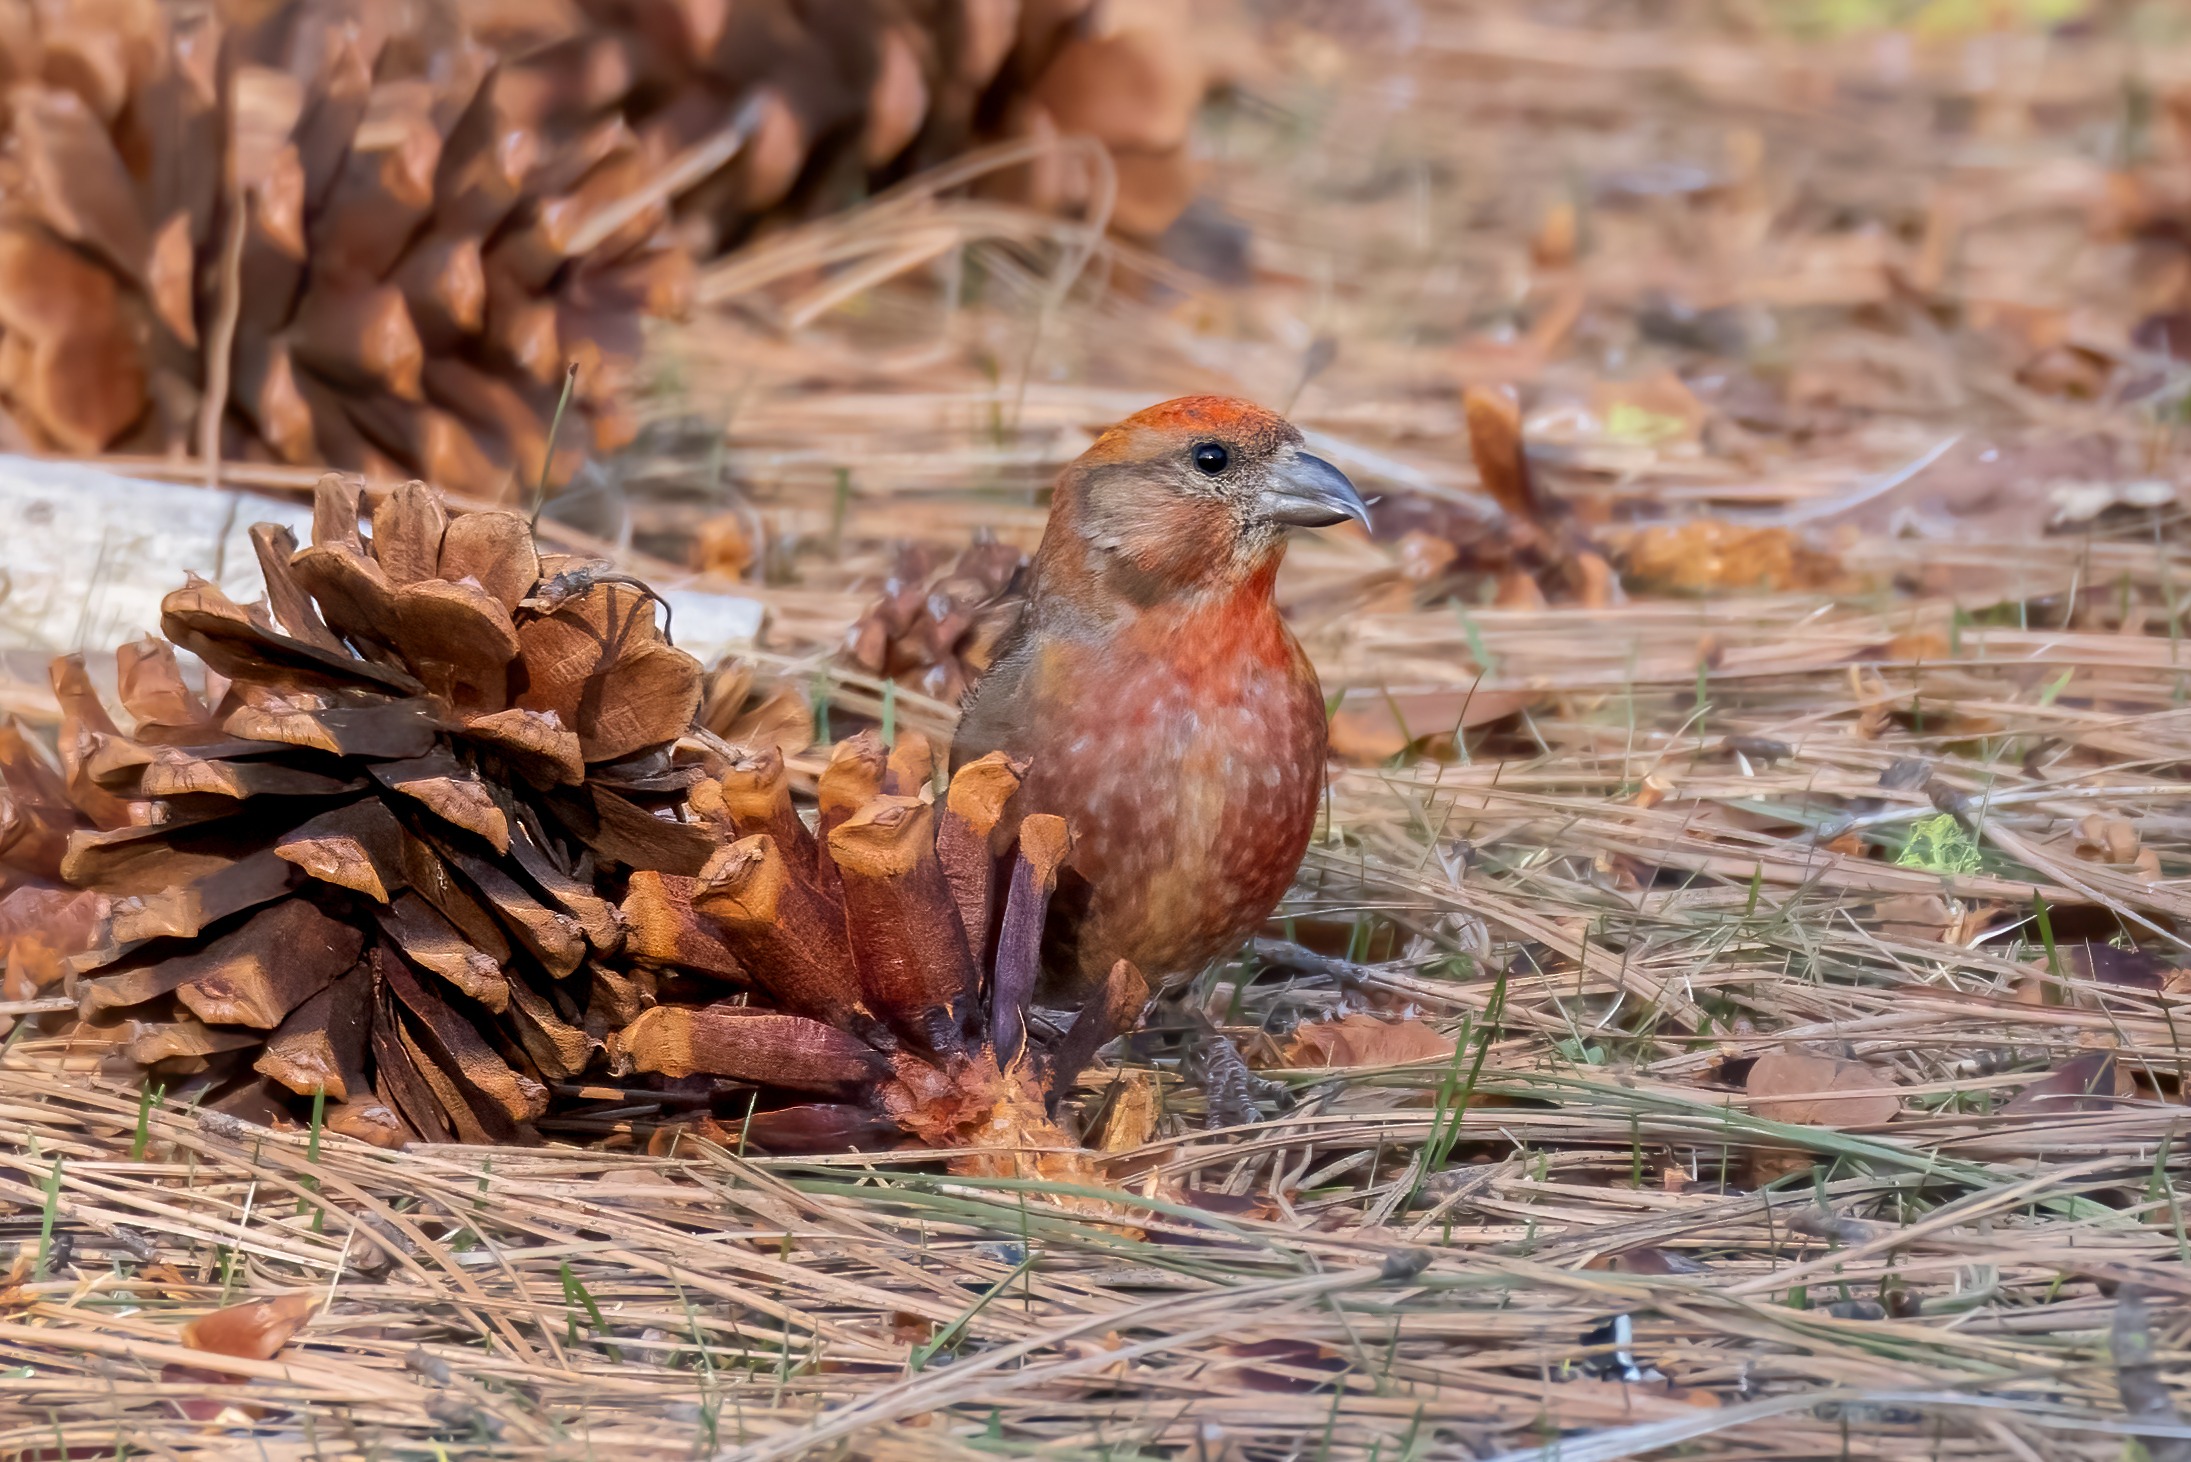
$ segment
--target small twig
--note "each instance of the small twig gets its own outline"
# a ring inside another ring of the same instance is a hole
[[[537,543],[537,525],[547,500],[550,475],[562,421],[574,391],[578,368],[575,360],[567,366],[566,377],[559,400],[551,421],[529,526]]]
[[[250,189],[235,188],[221,257],[215,318],[206,353],[207,375],[198,420],[198,447],[208,486],[217,488],[220,482],[221,426],[229,391],[232,351],[240,319],[241,297],[241,259],[251,195]]]
[[[17,1001],[0,1001],[0,1018],[27,1016],[78,1010],[79,1001],[68,997],[61,996]]]

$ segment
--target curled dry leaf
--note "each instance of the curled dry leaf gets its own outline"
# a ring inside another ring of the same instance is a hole
[[[1421,744],[1430,745],[1503,719],[1536,704],[1542,697],[1530,691],[1475,688],[1388,692],[1382,689],[1348,691],[1329,722],[1329,748],[1336,757],[1352,765],[1376,765]]]
[[[1836,556],[1810,548],[1788,528],[1742,526],[1700,517],[1673,527],[1648,527],[1629,540],[1621,556],[1625,582],[1634,587],[1674,593],[1698,594],[1734,590],[1831,590],[1848,586],[1851,577]]]
[[[1874,1126],[1890,1121],[1899,1109],[1899,1098],[1890,1091],[1891,1077],[1859,1061],[1848,1060],[1792,1046],[1760,1057],[1752,1066],[1745,1083],[1753,1114],[1769,1120],[1804,1125],[1839,1128]]]
[[[268,1360],[274,1357],[308,1318],[318,1302],[315,1294],[296,1292],[268,1300],[253,1301],[225,1308],[191,1321],[182,1328],[182,1343],[192,1349],[252,1360]]]
[[[1381,1067],[1428,1060],[1449,1060],[1455,1052],[1454,1041],[1419,1019],[1389,1021],[1359,1011],[1336,1020],[1307,1023],[1298,1026],[1283,1055],[1284,1065],[1293,1068],[1318,1067]]]

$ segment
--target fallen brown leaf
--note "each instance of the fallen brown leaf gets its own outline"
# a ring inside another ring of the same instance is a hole
[[[182,1343],[192,1349],[241,1358],[267,1360],[277,1354],[309,1316],[317,1303],[316,1295],[296,1291],[270,1300],[247,1302],[210,1313],[186,1324],[182,1330]]]
[[[1850,578],[1837,557],[1808,547],[1787,528],[1750,528],[1699,517],[1675,526],[1646,528],[1629,541],[1622,556],[1625,579],[1631,586],[1667,592],[1696,594],[1729,590],[1764,590],[1778,592],[1805,589],[1829,589],[1845,585]]]
[[[1899,1099],[1890,1091],[1878,1090],[1893,1085],[1890,1077],[1862,1062],[1842,1059],[1792,1046],[1760,1057],[1753,1065],[1745,1082],[1753,1114],[1773,1121],[1837,1128],[1871,1126],[1888,1122],[1899,1111]]]
[[[1282,1057],[1287,1067],[1377,1067],[1427,1060],[1448,1060],[1455,1054],[1454,1042],[1420,1020],[1387,1021],[1361,1011],[1335,1020],[1301,1024],[1296,1030]]]

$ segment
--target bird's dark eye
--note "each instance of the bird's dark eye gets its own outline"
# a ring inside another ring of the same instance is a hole
[[[1206,475],[1215,476],[1223,472],[1229,464],[1230,457],[1227,448],[1216,442],[1206,442],[1194,446],[1191,457],[1196,468]]]

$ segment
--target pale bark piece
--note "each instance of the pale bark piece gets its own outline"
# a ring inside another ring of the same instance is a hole
[[[274,847],[275,854],[320,881],[352,890],[385,905],[404,886],[402,868],[402,829],[391,812],[376,798],[365,798],[314,817],[281,837]]]
[[[700,1073],[798,1090],[829,1092],[879,1081],[889,1072],[887,1062],[872,1048],[834,1026],[799,1016],[732,1005],[717,1005],[701,1008],[658,1006],[647,1011],[615,1038],[611,1053],[618,1069],[681,1077]]]
[[[411,760],[376,764],[371,770],[375,781],[415,801],[451,825],[473,833],[501,853],[508,852],[510,836],[508,818],[486,783],[444,748]]]
[[[696,879],[646,870],[631,874],[620,913],[626,930],[623,951],[627,958],[659,966],[688,970],[720,979],[744,982],[744,969],[711,922],[702,918],[692,905]]]
[[[369,1040],[372,984],[369,965],[359,963],[291,1011],[255,1060],[254,1069],[303,1097],[323,1090],[331,1104],[371,1098],[366,1062]]]
[[[516,513],[493,511],[461,514],[450,521],[444,534],[436,570],[438,577],[453,583],[471,579],[512,614],[540,580],[540,563],[528,523]]]
[[[241,928],[209,943],[199,957],[205,961],[175,987],[176,998],[207,1024],[248,1026],[267,1031],[279,1025],[285,1016],[357,963],[363,938],[353,926],[330,917],[306,899],[290,899],[259,912]]]
[[[862,937],[854,947],[862,989],[870,1005],[903,1036],[939,1057],[961,1049],[978,990],[978,974],[934,845],[933,809],[915,798],[884,796],[875,798],[828,834],[829,851],[840,875],[846,920]]]
[[[500,962],[465,939],[448,920],[418,895],[408,892],[397,895],[386,909],[376,912],[383,933],[407,959],[430,971],[497,1014],[507,1008],[511,988]]]

